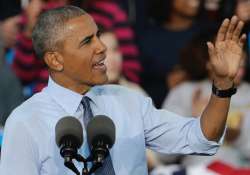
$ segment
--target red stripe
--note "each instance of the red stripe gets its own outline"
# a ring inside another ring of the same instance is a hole
[[[19,68],[19,66],[18,68],[16,64],[14,64],[13,63],[12,68],[18,78],[22,81],[30,81],[34,80],[35,76],[36,78],[37,72],[38,71],[30,71],[22,69]]]
[[[114,31],[117,37],[117,38],[122,39],[129,39],[134,37],[133,32],[129,27],[125,27],[127,28],[118,28],[114,30],[116,31]]]
[[[141,71],[142,69],[141,65],[140,64],[137,60],[124,60],[123,63],[123,68],[128,69],[132,69],[137,71]]]
[[[35,84],[37,85],[35,86],[33,92],[34,90],[34,93],[40,92],[43,88],[47,86],[47,83],[37,83],[39,84]]]
[[[115,21],[119,22],[124,21],[122,22],[127,22],[128,20],[126,15],[125,12],[120,9],[117,9],[117,13],[116,11],[114,18],[115,18]]]
[[[128,77],[128,79],[136,83],[139,83],[139,79],[140,80],[137,74],[131,71],[123,70],[124,74]]]
[[[39,77],[43,79],[44,80],[48,80],[49,74],[47,68],[45,68],[41,70],[39,74]]]
[[[99,9],[103,10],[109,13],[113,13],[119,10],[118,8],[120,7],[115,3],[113,2],[105,2],[97,1],[99,2],[94,2],[93,5],[94,6]]]
[[[21,15],[21,17],[19,23],[19,25],[23,25],[23,26],[27,25],[28,20],[24,13]]]
[[[15,49],[14,63],[15,62],[18,60],[18,62],[20,62],[22,64],[31,66],[35,65],[36,59],[34,56],[34,54],[26,54],[19,49]]]
[[[113,18],[114,16],[115,21],[127,21],[127,16],[125,12],[114,2],[96,2],[92,5],[95,6],[97,8],[102,10],[108,13],[112,14]]]
[[[121,45],[120,50],[125,56],[126,54],[129,55],[136,55],[136,57],[139,53],[138,50],[135,45]]]
[[[19,43],[20,44],[24,47],[28,49],[32,49],[33,48],[32,41],[31,39],[26,37],[23,33],[19,33],[17,37],[17,39]]]
[[[105,17],[100,15],[100,14],[95,13],[91,13],[91,15],[97,24],[101,24],[102,25],[106,28],[111,28],[113,24],[111,20]]]

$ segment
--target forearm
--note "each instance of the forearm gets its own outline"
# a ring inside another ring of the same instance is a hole
[[[208,104],[202,114],[201,119],[201,126],[203,133],[208,140],[214,141],[218,141],[221,137],[222,136],[224,131],[228,113],[230,104],[230,99],[232,98],[222,98],[212,94]],[[216,87],[221,87],[221,89],[227,89],[232,86],[231,82],[222,84],[214,82]]]
[[[236,92],[232,85],[233,85],[233,81],[237,75],[240,65],[243,60],[243,50],[244,44],[246,40],[246,34],[241,34],[242,28],[243,30],[244,23],[235,16],[230,19],[225,19],[220,27],[214,44],[210,42],[207,43],[210,60],[208,66],[209,64],[209,69],[216,88],[214,88],[216,96],[212,95],[210,100],[207,106],[202,115],[201,120],[201,128],[206,138],[213,141],[218,141],[222,135],[225,127],[228,112],[230,104],[230,97]]]

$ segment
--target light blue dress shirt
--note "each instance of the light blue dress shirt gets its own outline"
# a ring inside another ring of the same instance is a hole
[[[180,116],[165,110],[157,110],[152,104],[151,99],[126,88],[114,85],[94,86],[86,95],[91,99],[91,105],[94,115],[105,115],[111,118],[114,122],[116,126],[116,140],[114,145],[110,152],[114,168],[117,175],[147,175],[147,169],[145,151],[146,147],[162,153],[205,154],[214,155],[222,141],[218,143],[207,140],[202,133],[199,119]],[[59,150],[55,142],[55,126],[58,120],[65,116],[74,116],[79,119],[82,124],[83,109],[80,103],[83,96],[70,90],[60,86],[50,79],[47,87],[41,92],[36,94],[29,99],[13,111],[8,120],[4,129],[2,153],[0,165],[0,175],[72,175],[74,174],[63,165],[63,160],[60,155]],[[79,152],[84,154],[85,145],[84,143]],[[82,165],[76,163],[79,170],[81,170]],[[86,141],[85,127],[84,129],[84,141]]]

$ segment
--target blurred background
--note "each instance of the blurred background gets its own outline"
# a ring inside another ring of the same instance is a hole
[[[238,93],[232,97],[232,101],[227,123],[227,130],[224,144],[215,156],[199,156],[165,155],[147,150],[149,173],[153,175],[196,175],[205,174],[214,175],[218,174],[233,175],[250,175],[250,77],[249,55],[250,47],[250,0],[0,0],[0,146],[5,121],[13,109],[35,93],[40,91],[47,85],[48,73],[45,63],[36,56],[32,46],[31,35],[33,27],[40,13],[46,10],[69,4],[82,8],[92,15],[102,32],[101,38],[108,48],[106,63],[108,70],[109,83],[126,86],[152,98],[155,105],[158,109],[166,109],[187,117],[199,117],[211,94],[210,64],[207,49],[206,42],[214,40],[218,27],[224,18],[230,18],[235,15],[245,22],[244,32],[248,37],[244,52],[242,64],[234,83],[238,88]]]

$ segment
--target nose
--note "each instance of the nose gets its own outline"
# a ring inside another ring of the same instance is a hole
[[[107,46],[100,40],[101,39],[97,37],[96,42],[97,40],[96,45],[96,50],[97,54],[100,54],[101,52],[101,54],[106,52],[107,50]]]

